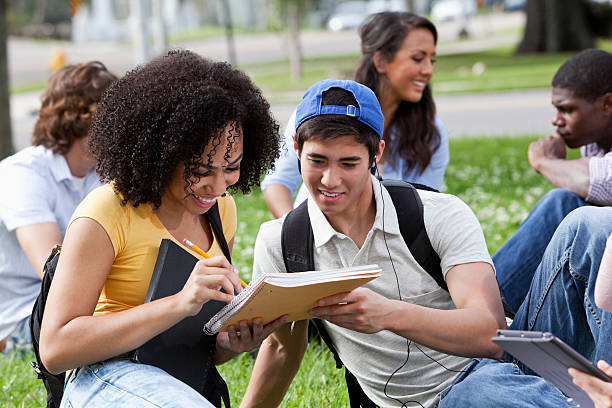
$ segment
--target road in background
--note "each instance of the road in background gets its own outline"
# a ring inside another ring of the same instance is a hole
[[[8,44],[9,78],[12,88],[26,84],[46,81],[49,75],[48,65],[55,53],[61,49],[66,56],[67,63],[82,62],[92,60],[101,60],[113,72],[123,74],[134,66],[134,51],[129,43],[92,42],[84,43],[41,41],[10,37]],[[525,21],[525,15],[521,11],[511,13],[493,13],[473,17],[468,21],[469,40],[457,42],[457,35],[465,23],[457,21],[450,21],[437,24],[439,43],[437,52],[442,53],[480,50],[498,46],[516,44]],[[239,64],[261,63],[288,59],[286,37],[279,33],[251,33],[235,35],[236,56]],[[360,42],[356,30],[349,30],[337,32],[303,30],[300,35],[300,39],[304,56],[308,57],[356,54],[360,53]],[[169,46],[190,49],[215,60],[227,60],[227,48],[224,36],[205,39],[173,43]]]
[[[541,90],[534,90],[498,93],[485,93],[466,95],[440,96],[436,98],[438,114],[444,123],[450,138],[469,136],[487,136],[498,137],[529,134],[536,134],[547,135],[553,130],[551,123],[554,110],[550,102],[550,90]],[[36,113],[40,103],[38,93],[16,94],[11,100],[14,142],[15,148],[19,150],[29,145],[31,132],[36,119]],[[291,104],[272,105],[273,114],[281,124],[283,128],[296,105]]]
[[[487,93],[436,97],[438,114],[445,124],[450,137],[491,135],[500,136],[532,133],[539,134],[548,134],[552,129],[550,122],[553,112],[550,102],[550,90],[531,90],[519,92]],[[59,45],[67,56],[67,62],[79,62],[97,59],[103,61],[113,72],[122,73],[132,68],[132,49],[126,44],[107,43],[81,44],[45,42],[11,38],[9,42],[9,58],[10,80],[13,87],[35,82],[45,82],[50,74],[46,66]],[[501,13],[484,16],[477,16],[470,21],[469,28],[472,38],[462,41],[454,40],[463,23],[451,22],[438,24],[439,35],[438,54],[476,51],[516,44],[520,36],[520,28],[524,22],[524,15],[520,13]],[[306,31],[300,34],[305,57],[359,53],[359,38],[355,31],[332,32],[322,31]],[[237,58],[240,64],[254,63],[287,59],[286,46],[280,34],[265,34],[236,35]],[[11,112],[14,147],[18,150],[28,146],[40,101],[40,91],[15,94],[11,96]],[[186,42],[172,45],[192,50],[217,60],[225,60],[226,50],[224,37]],[[276,104],[271,107],[275,116],[284,127],[295,105],[291,104]]]

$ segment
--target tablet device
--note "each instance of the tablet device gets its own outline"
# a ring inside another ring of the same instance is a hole
[[[566,395],[574,400],[582,408],[594,408],[593,402],[583,390],[574,384],[572,378],[568,372],[568,368],[574,368],[608,382],[612,382],[612,379],[592,363],[561,340],[550,333],[544,332],[509,330],[497,330],[498,337],[493,337],[492,341],[500,346],[506,351],[519,360],[543,378],[555,386]]]

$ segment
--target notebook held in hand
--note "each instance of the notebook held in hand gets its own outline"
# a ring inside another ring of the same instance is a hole
[[[227,330],[228,326],[237,324],[242,320],[251,320],[256,317],[260,317],[264,325],[284,314],[288,314],[288,322],[302,320],[311,318],[308,311],[317,306],[317,300],[327,296],[350,291],[380,276],[381,269],[376,265],[361,266],[322,271],[313,271],[297,273],[277,273],[265,274],[250,283],[246,288],[209,320],[205,320],[204,332],[211,334]]]

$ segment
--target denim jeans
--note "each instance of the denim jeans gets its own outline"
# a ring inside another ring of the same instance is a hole
[[[157,367],[136,363],[126,359],[117,358],[79,368],[72,372],[67,381],[60,408],[112,407],[116,408],[191,407],[214,408],[203,396],[184,383],[176,379]]]
[[[10,353],[14,351],[19,351],[23,353],[32,350],[32,339],[29,326],[29,321],[30,317],[28,316],[17,323],[17,324],[9,336],[6,346],[3,352],[5,355]]]
[[[510,328],[520,330],[548,331],[553,333],[590,360],[596,362],[601,358],[612,363],[612,314],[596,307],[594,301],[594,285],[606,241],[612,230],[612,208],[588,206],[574,210],[564,219],[555,232],[536,271],[527,296],[518,311]],[[438,408],[461,407],[574,407],[560,391],[537,376],[522,364],[507,363],[486,359],[478,363],[470,373],[457,381],[442,398]]]
[[[554,189],[546,194],[536,205],[514,234],[492,257],[496,270],[496,275],[501,292],[507,303],[514,311],[518,310],[526,295],[535,272],[541,260],[545,250],[556,229],[568,213],[577,208],[588,204],[575,194],[563,189]]]

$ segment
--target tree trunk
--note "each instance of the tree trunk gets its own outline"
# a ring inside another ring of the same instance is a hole
[[[36,24],[41,24],[45,22],[46,11],[47,7],[47,0],[36,0],[34,13],[33,18],[33,23]]]
[[[134,64],[143,64],[149,62],[151,59],[151,51],[149,43],[149,36],[147,26],[147,17],[145,0],[131,0],[130,5],[130,16],[132,33]]]
[[[159,56],[165,54],[168,48],[167,38],[165,24],[163,13],[163,7],[162,0],[153,0],[152,3],[153,41],[154,55]]]
[[[287,7],[288,41],[288,47],[290,67],[290,76],[293,81],[296,82],[300,80],[302,75],[302,52],[299,35],[300,15],[300,0],[293,0],[288,2]]]
[[[553,0],[527,0],[526,8],[527,20],[522,41],[517,49],[517,53],[527,53],[546,52],[553,53],[565,51],[577,51],[594,47],[595,39],[588,20],[589,6],[586,0],[567,0],[563,1]]]
[[[10,96],[8,70],[7,43],[8,42],[6,14],[7,4],[7,0],[0,0],[0,160],[14,153],[13,149],[10,114]]]
[[[228,0],[222,0],[222,8],[224,16],[225,34],[227,46],[228,54],[228,61],[231,65],[236,66],[237,62],[234,39],[233,34],[233,25],[230,6]]]

